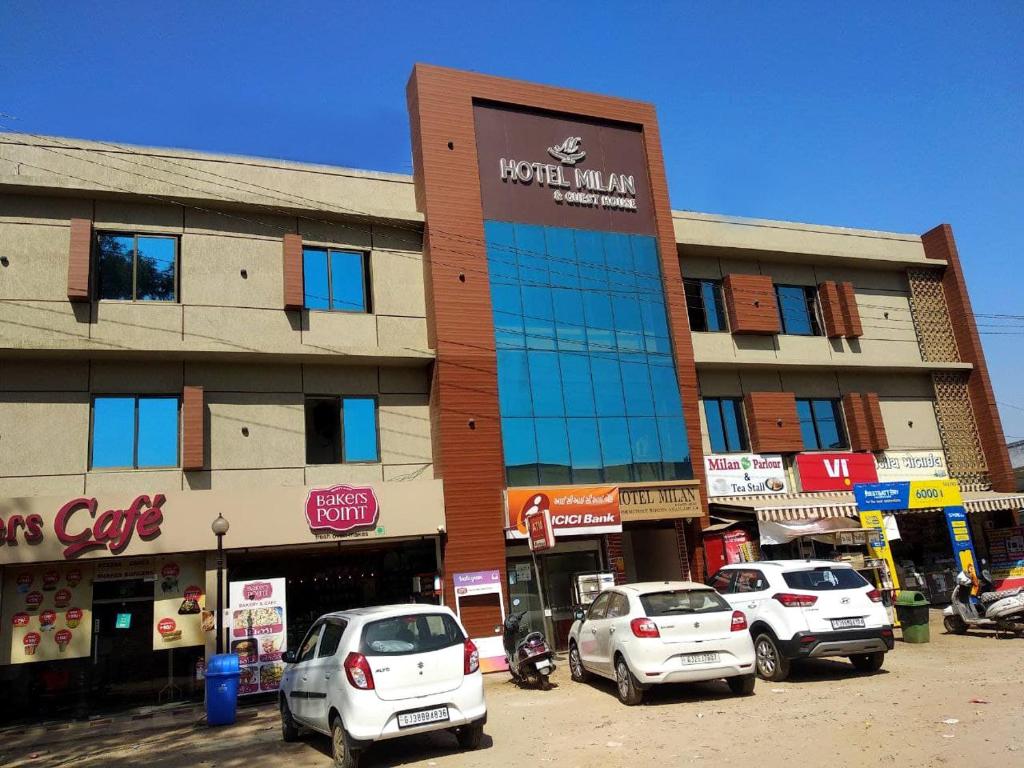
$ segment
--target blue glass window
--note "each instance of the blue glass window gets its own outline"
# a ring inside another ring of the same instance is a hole
[[[93,411],[91,463],[92,468],[121,468],[172,467],[178,465],[179,403],[178,397],[97,396],[93,402]]]
[[[776,285],[776,293],[782,329],[783,334],[804,335],[822,335],[817,319],[816,308],[816,288],[811,286]]]
[[[805,450],[832,450],[848,446],[842,426],[839,400],[823,399],[798,399],[796,403]]]
[[[721,453],[745,451],[749,449],[742,413],[742,400],[730,398],[704,398],[704,407],[712,453]]]
[[[177,294],[177,259],[178,241],[176,237],[141,235],[127,235],[99,233],[96,240],[98,275],[98,298],[112,300],[175,301]]]
[[[311,397],[306,399],[305,413],[306,419],[306,464],[326,464],[342,462],[379,462],[378,426],[377,421],[377,400],[372,397]]]
[[[367,272],[367,257],[365,253],[341,250],[314,248],[303,248],[304,306],[309,309],[364,313],[369,311]]]
[[[662,290],[660,265],[654,238],[649,237],[488,221],[485,226],[497,352],[499,397],[507,481],[510,486],[543,483],[589,483],[692,478],[692,472]]]
[[[714,280],[693,279],[688,278],[683,281],[691,332],[715,332],[727,330],[721,281]]]

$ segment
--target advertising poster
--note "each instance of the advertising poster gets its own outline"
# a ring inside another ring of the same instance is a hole
[[[997,590],[1011,589],[1024,586],[1024,527],[1015,527],[989,530],[986,534],[989,546],[991,576]]]
[[[976,581],[978,573],[977,559],[973,546],[966,511],[962,506],[945,506],[944,512],[955,557],[961,569],[969,575]]]
[[[13,567],[5,571],[2,605],[3,643],[11,665],[87,657],[91,651],[92,566],[85,564],[54,565]]]
[[[784,494],[789,490],[783,459],[780,455],[739,454],[717,455],[705,455],[705,470],[709,496],[714,497],[756,494],[761,495]]]
[[[502,622],[506,618],[502,592],[501,575],[499,569],[485,571],[458,573],[453,574],[453,584],[455,596],[455,612],[461,618],[461,601],[469,596],[493,595],[497,596]],[[506,670],[507,664],[501,634],[492,636],[471,638],[479,651],[481,670],[485,673]]]
[[[875,483],[878,479],[875,460],[872,454],[864,453],[814,453],[812,454],[798,454],[796,458],[796,467],[799,475],[801,490],[805,492],[824,491],[849,491],[855,483]]]
[[[239,696],[278,690],[284,667],[282,656],[287,649],[286,582],[284,578],[269,579],[231,582],[229,588],[230,610],[227,624],[229,636],[228,651],[238,654],[241,672]]]
[[[163,650],[205,644],[205,634],[202,629],[202,607],[204,603],[205,567],[201,557],[182,555],[154,559],[153,565],[155,574],[153,614],[153,650]]]

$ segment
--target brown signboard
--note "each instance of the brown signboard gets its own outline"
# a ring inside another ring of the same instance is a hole
[[[687,518],[700,518],[703,514],[700,498],[698,481],[690,481],[624,485],[619,487],[619,506],[620,516],[623,523],[642,521]]]
[[[643,134],[639,126],[567,116],[500,105],[475,104],[474,114],[483,214],[483,218],[582,229],[657,235]]]

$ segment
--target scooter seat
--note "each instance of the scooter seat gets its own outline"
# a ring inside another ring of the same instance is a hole
[[[1015,596],[1024,592],[1024,587],[1016,587],[1018,588],[983,593],[978,597],[983,605],[990,605],[998,601],[1006,598]]]

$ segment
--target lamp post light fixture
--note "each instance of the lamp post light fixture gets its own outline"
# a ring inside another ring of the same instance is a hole
[[[223,551],[223,538],[228,532],[230,525],[227,519],[221,513],[211,524],[211,529],[217,538],[217,580],[216,645],[216,653],[221,655],[224,651],[223,616],[224,611],[223,602],[223,568],[224,564]]]

